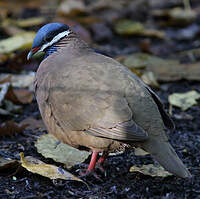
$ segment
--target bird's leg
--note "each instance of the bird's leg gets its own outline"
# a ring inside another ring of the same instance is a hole
[[[96,162],[98,155],[99,152],[93,151],[92,154],[92,156],[89,164],[87,170],[83,169],[80,171],[80,175],[83,176],[89,175],[93,175],[95,178],[100,179],[99,177],[94,171],[96,164]]]
[[[89,166],[88,167],[87,171],[90,172],[94,170],[96,163],[97,158],[98,156],[98,152],[94,151],[93,151]]]
[[[103,165],[105,161],[105,160],[108,156],[109,153],[104,151],[102,155],[99,159],[96,164],[97,165],[97,169],[98,167],[102,173],[103,172],[104,174],[105,171],[103,167]]]
[[[100,157],[98,161],[97,160],[99,152],[93,151],[92,154],[90,162],[87,168],[88,169],[81,169],[80,174],[82,176],[92,175],[97,179],[101,181],[101,179],[96,173],[94,170],[95,170],[95,166],[97,168],[105,175],[105,171],[102,165],[103,165],[104,162],[108,155],[108,152],[103,152],[102,156]]]
[[[102,155],[97,162],[97,164],[101,164],[102,165],[107,157],[109,153],[104,151]]]

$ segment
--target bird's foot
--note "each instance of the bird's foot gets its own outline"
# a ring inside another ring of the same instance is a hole
[[[101,163],[97,163],[95,168],[99,169],[101,173],[105,174],[106,172],[102,164]]]
[[[97,162],[95,166],[95,170],[98,169],[101,173],[105,175],[106,172],[102,164],[103,163],[99,163]],[[85,169],[81,169],[79,170],[84,170],[87,171],[85,170],[91,171],[86,168],[88,168],[88,164],[83,163],[79,165],[83,168]]]
[[[103,181],[99,175],[95,172],[95,170],[81,169],[79,171],[79,175],[82,177],[86,177],[91,176],[100,181],[103,182]]]

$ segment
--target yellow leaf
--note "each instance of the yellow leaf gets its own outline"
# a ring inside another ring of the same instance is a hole
[[[135,155],[138,156],[144,156],[149,154],[149,153],[140,148],[135,148],[134,151]]]
[[[24,28],[25,27],[32,27],[34,26],[43,24],[45,22],[45,18],[41,17],[31,17],[33,18],[23,19],[16,21],[16,24],[19,26]]]
[[[145,72],[141,77],[142,80],[148,85],[158,88],[160,87],[158,82],[157,81],[157,80],[153,72],[149,71],[147,72]]]
[[[165,35],[165,33],[161,31],[150,29],[145,28],[142,23],[137,22],[127,19],[123,19],[116,21],[116,23],[114,25],[115,32],[121,35],[136,35],[150,37],[156,37],[162,39],[163,39]]]
[[[1,40],[0,43],[0,53],[10,53],[17,50],[22,49],[31,48],[32,43],[35,36],[35,33],[33,32],[23,32],[16,35],[7,39]]]
[[[29,171],[33,173],[39,174],[39,175],[50,178],[51,179],[55,179],[72,180],[79,181],[87,185],[88,186],[86,183],[77,177],[59,167],[53,165],[47,164],[39,160],[29,156],[29,157],[24,158],[24,155],[21,151],[20,155],[21,161],[22,168],[23,167]]]
[[[149,165],[144,165],[141,167],[133,166],[130,168],[130,172],[139,172],[145,175],[149,175],[153,177],[157,177],[156,176],[160,177],[164,177],[171,176],[172,174],[164,170],[164,168],[160,166],[156,166],[152,164],[147,164]]]

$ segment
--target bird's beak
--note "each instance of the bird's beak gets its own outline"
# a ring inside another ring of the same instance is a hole
[[[28,53],[27,58],[28,61],[32,56],[33,54],[32,50]]]
[[[34,47],[36,48],[32,48],[28,54],[27,56],[27,60],[29,60],[33,55],[39,51],[40,47]]]

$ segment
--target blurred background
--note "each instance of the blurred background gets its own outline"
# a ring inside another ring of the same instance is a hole
[[[34,97],[33,84],[35,73],[42,59],[42,54],[38,55],[29,61],[25,60],[31,47],[32,42],[38,29],[45,24],[51,22],[60,22],[68,25],[97,52],[107,55],[119,61],[137,75],[155,91],[162,100],[176,124],[176,130],[169,135],[171,142],[182,159],[194,176],[193,182],[170,178],[149,177],[144,174],[128,174],[129,166],[154,163],[149,155],[133,156],[132,152],[126,152],[122,156],[109,158],[110,164],[107,169],[111,177],[102,183],[95,185],[96,190],[88,192],[86,188],[77,183],[57,185],[39,176],[28,173],[16,175],[18,180],[14,180],[6,174],[0,178],[0,194],[1,198],[29,198],[41,198],[65,198],[66,194],[70,198],[161,198],[199,198],[200,182],[200,162],[200,123],[200,109],[199,105],[200,93],[200,0],[47,0],[0,0],[0,144],[0,173],[2,168],[15,171],[16,165],[11,170],[10,163],[1,164],[1,158],[12,160],[19,159],[19,152],[23,150],[26,154],[45,160],[37,151],[34,143],[40,135],[46,132]],[[47,163],[54,163],[53,160],[46,159]],[[48,186],[54,191],[49,193]],[[120,168],[124,172],[119,172],[116,168]],[[21,189],[26,183],[26,188]],[[71,171],[76,173],[75,169]]]

